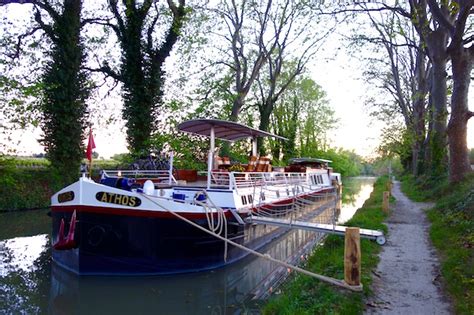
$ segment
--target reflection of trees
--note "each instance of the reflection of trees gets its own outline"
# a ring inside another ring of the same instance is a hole
[[[356,196],[359,191],[360,191],[361,187],[364,182],[363,180],[352,178],[346,178],[348,179],[344,179],[343,188],[342,199],[342,203],[346,205],[349,204],[354,204],[356,200]]]
[[[40,256],[35,260],[30,270],[26,271],[21,269],[14,265],[11,265],[12,259],[17,253],[6,246],[4,242],[0,245],[0,252],[4,255],[1,262],[2,266],[7,274],[1,277],[0,284],[0,310],[8,311],[8,313],[35,314],[41,313],[47,310],[48,300],[48,294],[50,283],[50,262],[51,258],[50,245],[49,239],[45,246],[45,250],[41,252]]]

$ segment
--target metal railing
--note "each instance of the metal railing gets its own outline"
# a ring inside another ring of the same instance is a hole
[[[214,187],[226,187],[229,189],[234,189],[265,186],[290,185],[308,185],[307,173],[293,173],[261,172],[234,172],[212,171],[211,174],[212,179],[211,184]]]
[[[107,177],[125,177],[139,179],[149,179],[158,184],[176,184],[177,182],[175,178],[172,173],[168,170],[103,170],[102,174]]]

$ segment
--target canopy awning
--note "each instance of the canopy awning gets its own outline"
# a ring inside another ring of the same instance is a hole
[[[330,160],[318,158],[293,158],[289,160],[290,164],[296,164],[315,163],[320,163],[325,164],[332,163],[332,161]]]
[[[285,138],[263,131],[249,127],[239,123],[228,121],[213,119],[196,119],[192,120],[186,121],[178,125],[178,130],[194,134],[210,137],[212,126],[214,129],[215,137],[222,140],[230,141],[234,141],[247,138],[264,137],[270,137],[283,140],[289,140]]]

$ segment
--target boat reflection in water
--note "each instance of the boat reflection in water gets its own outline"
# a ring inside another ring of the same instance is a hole
[[[286,269],[264,259],[250,256],[234,264],[213,271],[169,276],[149,277],[78,277],[52,263],[52,280],[50,300],[50,309],[53,314],[141,314],[145,313],[164,314],[259,314],[259,300],[268,296],[278,282],[283,280],[289,274]],[[314,245],[323,236],[317,233],[299,230],[292,230],[264,248],[261,252],[276,258],[294,263],[301,261]]]

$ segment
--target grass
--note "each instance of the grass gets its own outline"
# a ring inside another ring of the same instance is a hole
[[[272,297],[262,310],[263,314],[362,314],[364,307],[364,298],[370,294],[371,272],[376,267],[381,247],[372,241],[361,239],[362,263],[362,273],[361,277],[364,288],[362,293],[351,292],[337,288],[310,277],[298,274],[283,286],[281,294]],[[344,279],[344,237],[329,235],[322,246],[317,247],[307,262],[305,268],[314,272],[339,279]],[[387,229],[383,222],[386,216],[382,211],[382,197],[388,181],[388,177],[380,177],[374,185],[374,190],[369,198],[346,225],[372,229],[380,229],[386,233]]]
[[[458,185],[450,185],[442,181],[434,185],[428,185],[421,183],[416,183],[412,177],[404,177],[402,188],[409,196],[432,196],[431,199],[436,202],[436,206],[428,212],[428,217],[431,222],[430,237],[439,254],[441,261],[441,271],[445,287],[451,297],[456,314],[473,314],[474,306],[474,174]]]

